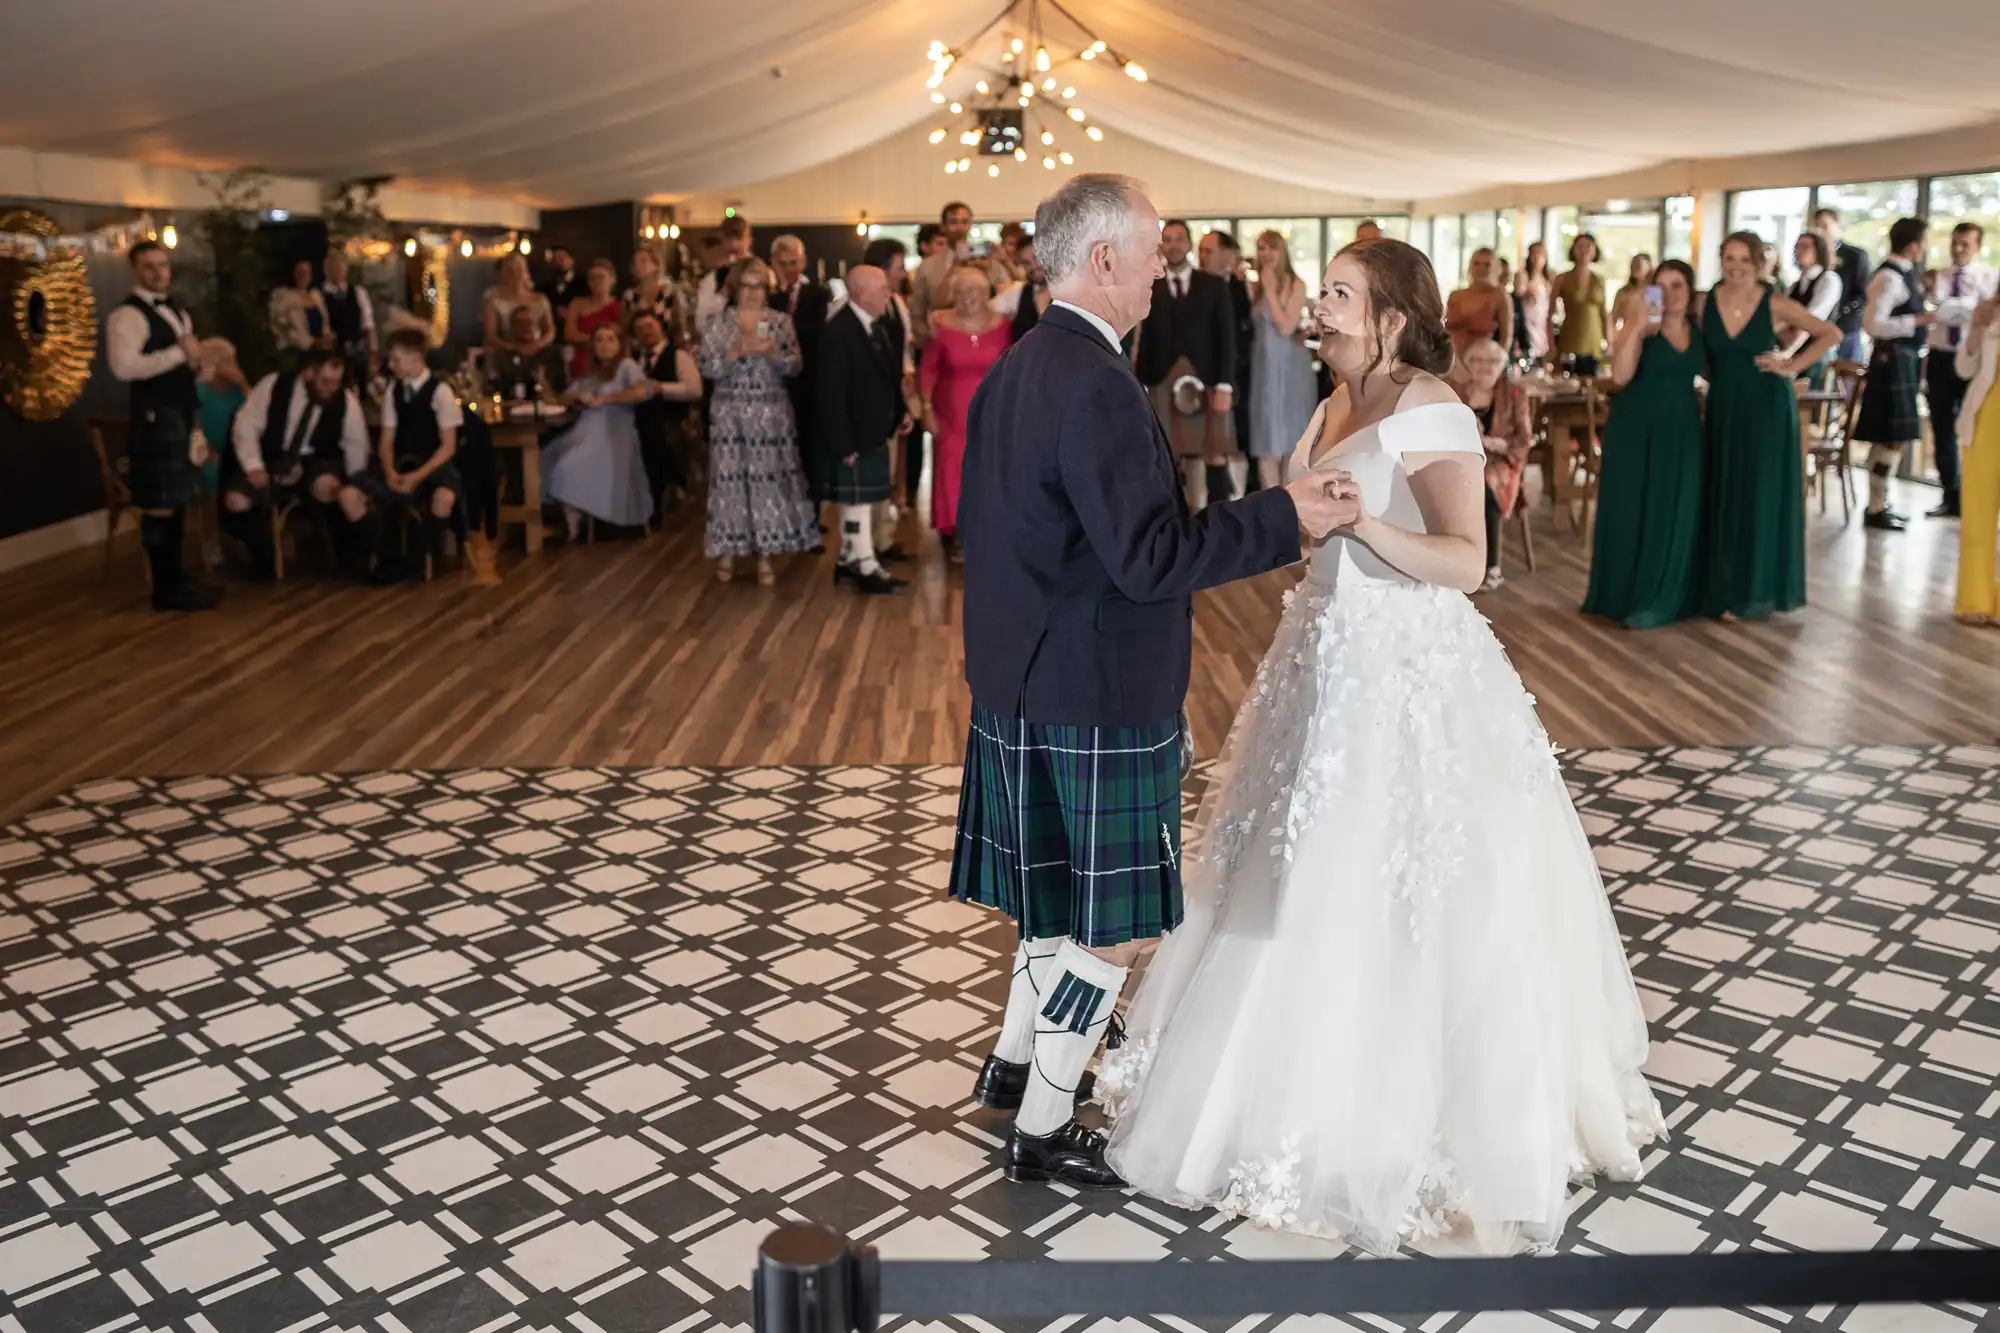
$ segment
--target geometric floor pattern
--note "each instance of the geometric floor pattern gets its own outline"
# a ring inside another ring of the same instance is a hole
[[[823,1220],[895,1257],[1242,1259],[1338,1253],[1330,1246],[1127,1198],[1008,1186],[993,1165],[1001,1121],[966,1100],[998,1015],[1007,925],[941,898],[958,769],[843,769],[492,771],[97,781],[0,834],[0,1333],[643,1331],[740,1327],[755,1242],[778,1220]],[[1579,1192],[1563,1247],[1585,1253],[2000,1244],[2000,749],[1935,748],[1574,751],[1564,766],[1604,870],[1653,1028],[1652,1075],[1672,1128],[1642,1183]],[[1773,1328],[1971,1332],[1994,1312],[1940,1307],[1319,1320],[1324,1328],[1730,1330]],[[1131,1328],[1254,1330],[1280,1322],[1145,1319]]]

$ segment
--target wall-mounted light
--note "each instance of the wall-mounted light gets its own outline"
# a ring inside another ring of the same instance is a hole
[[[418,241],[413,237],[406,240],[403,247],[403,251],[406,256],[414,258],[418,252]]]
[[[162,228],[160,236],[161,244],[170,249],[176,248],[178,243],[178,236],[177,229],[173,223],[169,222]]]
[[[462,241],[460,247],[460,252],[463,258],[471,259],[475,250],[472,242],[469,238]]]
[[[678,239],[681,234],[681,230],[678,224],[669,224],[667,231],[668,239]]]
[[[642,234],[645,239],[649,241],[655,239],[656,231],[655,227],[651,224],[647,224],[642,229]]]
[[[529,237],[522,236],[519,241],[519,252],[524,256],[532,253],[532,243]]]

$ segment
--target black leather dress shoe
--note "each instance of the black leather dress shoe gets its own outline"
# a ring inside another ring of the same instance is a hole
[[[898,543],[876,551],[877,560],[886,563],[907,563],[914,558]]]
[[[1004,1173],[1007,1179],[1020,1183],[1061,1183],[1080,1190],[1120,1190],[1126,1183],[1108,1165],[1103,1157],[1107,1139],[1103,1133],[1087,1128],[1073,1119],[1050,1135],[1039,1137],[1024,1135],[1017,1128],[1010,1134],[1005,1151]]]
[[[1031,1068],[1027,1063],[1015,1064],[989,1055],[975,1083],[974,1100],[984,1107],[1002,1110],[1017,1110],[1024,1096]],[[1088,1102],[1094,1094],[1095,1073],[1086,1072],[1081,1079],[1076,1092],[1076,1101],[1080,1104]]]
[[[1885,509],[1880,511],[1871,511],[1864,515],[1864,527],[1870,529],[1901,532],[1907,529],[1907,520],[1901,515],[1892,510]]]
[[[865,572],[851,565],[836,565],[834,579],[836,586],[849,585],[865,595],[899,595],[907,590],[907,582],[889,575],[880,569],[870,572]]]
[[[1961,517],[1959,501],[1952,499],[1948,499],[1926,513],[1926,517],[1936,519],[1957,519]]]

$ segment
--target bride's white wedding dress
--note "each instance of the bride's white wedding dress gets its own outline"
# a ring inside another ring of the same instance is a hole
[[[1648,1053],[1645,1023],[1595,863],[1530,698],[1484,619],[1462,593],[1410,581],[1355,540],[1335,537],[1315,552],[1234,725],[1190,843],[1185,923],[1160,945],[1127,1016],[1128,1042],[1103,1060],[1098,1096],[1116,1117],[1107,1158],[1136,1190],[1387,1253],[1400,1245],[1505,1252],[1551,1244],[1561,1229],[1569,1182],[1596,1172],[1630,1180],[1642,1173],[1640,1147],[1665,1131],[1658,1107],[1639,1070]],[[1482,451],[1473,413],[1455,402],[1410,407],[1343,440],[1315,466],[1352,472],[1371,512],[1407,529],[1424,529],[1401,457],[1412,452]],[[1293,465],[1307,467],[1322,419],[1316,414]],[[1342,390],[1320,412],[1345,410]]]

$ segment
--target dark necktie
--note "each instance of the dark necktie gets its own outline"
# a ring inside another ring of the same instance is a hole
[[[303,453],[306,440],[318,407],[308,398],[301,409],[299,417],[289,439],[287,447],[287,459],[295,459]]]

